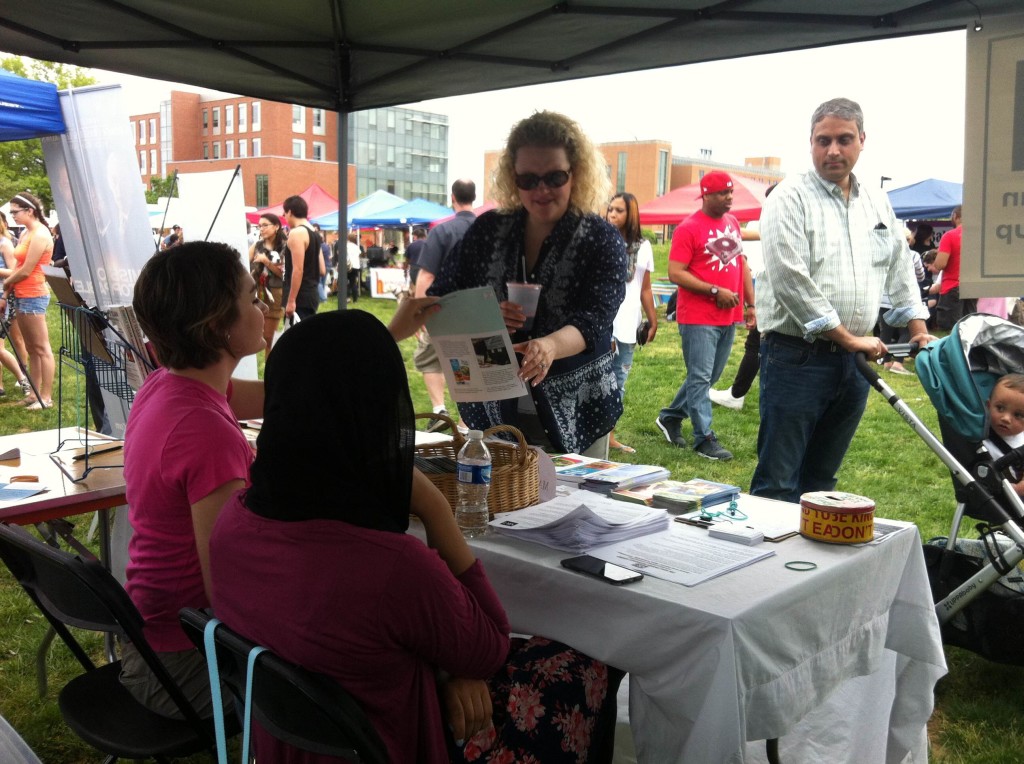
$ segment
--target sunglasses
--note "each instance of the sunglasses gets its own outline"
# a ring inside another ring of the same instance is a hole
[[[532,190],[538,187],[542,183],[550,189],[560,188],[566,184],[570,179],[571,171],[561,170],[557,170],[548,173],[542,176],[532,173],[520,174],[516,174],[515,179],[515,185],[522,190]]]

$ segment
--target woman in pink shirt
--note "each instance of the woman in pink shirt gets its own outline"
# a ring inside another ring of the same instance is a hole
[[[607,667],[567,647],[544,639],[510,640],[507,617],[481,566],[460,533],[445,498],[413,465],[414,419],[402,354],[382,324],[369,314],[352,310],[317,315],[288,330],[276,346],[266,365],[266,407],[249,489],[236,494],[219,516],[209,544],[214,610],[226,624],[290,661],[333,677],[359,701],[395,762],[500,761],[585,762],[607,687]],[[291,764],[337,760],[296,751],[256,729],[256,759]],[[329,379],[342,403],[323,407],[320,392]],[[427,544],[406,533],[412,513],[424,526]]]
[[[256,286],[237,251],[223,244],[193,242],[159,253],[149,260],[136,281],[133,308],[163,367],[149,375],[134,400],[125,433],[125,482],[132,536],[129,546],[126,589],[143,617],[145,637],[203,717],[211,713],[206,663],[179,626],[178,611],[184,607],[209,607],[208,539],[218,512],[233,492],[246,485],[253,454],[237,420],[262,416],[264,387],[257,381],[231,380],[240,359],[264,348],[263,329],[266,306],[256,297]],[[123,645],[121,681],[142,704],[167,716],[178,717],[181,713],[131,644]]]

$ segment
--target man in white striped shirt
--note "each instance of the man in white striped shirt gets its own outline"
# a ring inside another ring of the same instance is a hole
[[[821,104],[812,115],[811,150],[814,170],[786,178],[766,201],[760,223],[766,273],[756,283],[758,327],[762,334],[760,382],[760,428],[758,438],[758,464],[752,479],[751,494],[796,502],[803,492],[834,489],[837,473],[864,411],[869,386],[855,368],[854,353],[863,352],[871,361],[883,357],[887,347],[877,338],[868,336],[877,319],[882,293],[889,293],[893,306],[884,319],[894,327],[908,326],[913,340],[923,345],[932,339],[924,327],[928,313],[921,301],[902,229],[885,196],[862,185],[852,173],[864,144],[863,114],[858,103],[841,97]]]

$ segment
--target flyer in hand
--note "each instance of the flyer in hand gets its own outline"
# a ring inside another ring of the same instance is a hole
[[[431,316],[426,323],[432,343],[438,356],[450,395],[455,402],[475,402],[501,400],[520,397],[527,393],[526,385],[518,376],[520,370],[508,332],[505,326],[494,290],[490,286],[452,292],[440,299],[442,309]]]

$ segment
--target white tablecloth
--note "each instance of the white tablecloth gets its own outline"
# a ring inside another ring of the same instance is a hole
[[[875,546],[852,548],[792,538],[773,546],[777,556],[690,589],[649,577],[637,584],[617,587],[562,569],[558,562],[569,554],[492,534],[472,542],[510,617],[514,631],[554,638],[630,673],[630,722],[639,762],[706,764],[758,761],[763,744],[746,743],[780,737],[782,750],[804,751],[803,761],[856,762],[927,761],[926,723],[933,709],[933,685],[946,671],[938,626],[934,615],[918,533],[907,528]],[[814,561],[818,569],[799,573],[784,568],[785,561]],[[673,533],[704,533],[699,529],[673,523]]]

